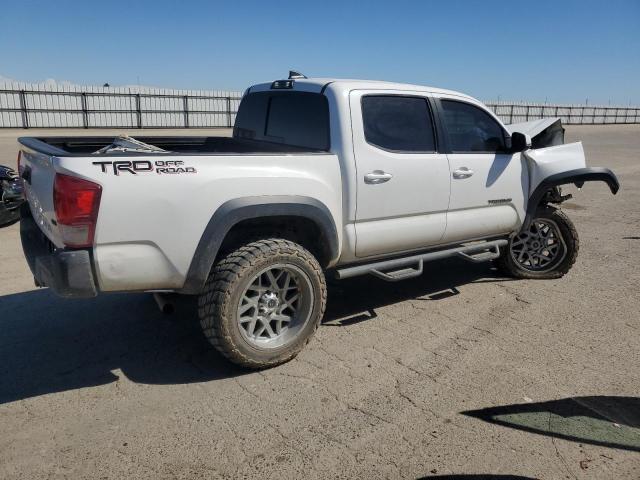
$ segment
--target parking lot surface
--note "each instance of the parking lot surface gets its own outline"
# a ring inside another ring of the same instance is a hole
[[[565,278],[548,281],[517,281],[501,277],[490,265],[448,260],[426,265],[423,277],[392,284],[368,276],[331,284],[325,323],[304,351],[288,364],[262,372],[241,371],[216,354],[201,336],[192,304],[184,300],[172,316],[161,315],[150,294],[103,295],[91,300],[62,300],[45,289],[36,289],[21,252],[17,225],[0,230],[0,478],[391,478],[456,478],[450,475],[503,475],[545,479],[640,479],[640,126],[567,126],[567,141],[583,140],[590,165],[611,167],[621,180],[621,192],[613,197],[604,183],[589,183],[563,206],[576,225],[581,238],[579,260]],[[16,165],[16,136],[43,132],[0,130],[0,164]],[[110,132],[54,132],[46,134],[104,134]],[[202,134],[183,130],[175,134]]]

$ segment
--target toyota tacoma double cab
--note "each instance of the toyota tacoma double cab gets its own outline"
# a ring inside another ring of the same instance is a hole
[[[22,206],[21,233],[23,248],[37,286],[46,286],[62,297],[89,297],[108,292],[151,292],[161,299],[172,293],[197,297],[199,319],[205,336],[226,358],[245,367],[263,368],[289,361],[306,345],[321,322],[327,301],[326,274],[341,279],[369,273],[389,282],[420,276],[427,261],[454,256],[474,262],[494,261],[504,273],[519,278],[546,279],[562,277],[575,262],[579,246],[576,228],[558,206],[565,198],[559,186],[603,180],[615,195],[620,184],[608,168],[586,168],[582,143],[565,144],[560,119],[546,119],[506,126],[481,102],[462,93],[429,87],[376,81],[307,78],[294,72],[288,78],[249,87],[241,101],[231,137],[20,137],[19,172],[27,202]]]

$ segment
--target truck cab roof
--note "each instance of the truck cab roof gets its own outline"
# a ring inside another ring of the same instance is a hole
[[[324,78],[297,78],[289,80],[277,80],[284,82],[291,82],[290,90],[320,93],[330,90],[337,94],[348,92],[354,90],[374,90],[379,89],[430,93],[435,94],[443,94],[455,96],[478,102],[478,100],[470,96],[460,92],[428,86],[418,85],[385,81],[352,79]],[[267,91],[273,88],[274,82],[255,84],[246,91],[248,92]]]

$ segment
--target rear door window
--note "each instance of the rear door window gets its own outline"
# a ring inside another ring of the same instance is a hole
[[[435,138],[431,113],[427,99],[420,97],[393,95],[367,95],[362,98],[362,110],[365,138],[368,143],[385,150],[396,152],[414,153],[435,152]]]

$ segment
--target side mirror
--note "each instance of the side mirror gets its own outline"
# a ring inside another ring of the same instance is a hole
[[[511,136],[511,150],[513,153],[517,152],[521,152],[531,148],[531,140],[530,136],[519,132],[513,132]]]

